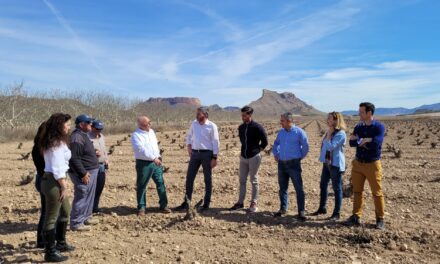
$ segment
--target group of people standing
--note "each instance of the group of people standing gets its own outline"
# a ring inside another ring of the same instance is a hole
[[[37,170],[36,187],[40,194],[41,202],[41,213],[37,233],[37,247],[45,249],[45,260],[49,262],[58,262],[67,260],[67,256],[63,256],[59,252],[73,251],[75,248],[66,242],[66,232],[69,220],[71,231],[90,231],[90,226],[99,223],[92,216],[93,212],[99,212],[99,201],[105,182],[105,171],[108,166],[108,158],[103,135],[101,133],[104,127],[101,121],[93,119],[86,115],[80,115],[75,120],[75,129],[69,137],[69,133],[71,126],[71,115],[56,112],[49,119],[41,124],[34,139],[34,144],[32,152],[33,160]],[[74,197],[71,205],[68,195],[68,186],[67,173],[74,185]]]
[[[104,138],[101,132],[104,127],[102,123],[85,115],[78,116],[75,121],[76,128],[68,138],[71,116],[64,114],[55,114],[40,126],[34,141],[33,159],[37,168],[37,189],[41,193],[42,212],[38,229],[38,246],[46,248],[45,260],[55,262],[67,260],[58,252],[75,250],[73,246],[67,244],[65,237],[67,224],[70,217],[70,228],[74,231],[86,231],[97,222],[92,218],[92,214],[99,211],[99,201],[105,182],[105,174],[108,167],[108,158]],[[356,148],[356,158],[353,162],[351,177],[354,195],[352,216],[344,223],[348,225],[360,225],[363,205],[363,192],[365,180],[369,182],[373,194],[376,214],[376,228],[384,230],[384,200],[382,186],[381,148],[385,132],[384,125],[373,118],[375,109],[372,103],[361,103],[359,107],[360,122],[355,128],[349,139],[350,146]],[[288,188],[290,179],[296,192],[298,221],[306,221],[305,198],[301,161],[308,155],[309,145],[306,131],[294,125],[294,116],[290,113],[281,114],[280,122],[281,127],[273,144],[272,152],[278,167],[278,175],[280,208],[273,217],[281,217],[288,213]],[[207,108],[201,107],[196,110],[196,118],[191,124],[186,137],[187,152],[190,158],[186,176],[184,202],[173,210],[178,211],[188,209],[192,197],[196,175],[202,166],[204,176],[205,192],[201,211],[210,210],[212,192],[212,171],[217,166],[220,147],[219,133],[217,125],[208,119],[209,115]],[[171,213],[168,202],[163,172],[162,158],[156,135],[147,116],[140,116],[137,120],[137,128],[130,136],[135,159],[137,195],[137,214],[143,217],[147,205],[146,196],[146,188],[150,179],[154,180],[159,198],[159,208],[161,213]],[[319,208],[312,215],[327,214],[328,185],[331,180],[335,198],[334,210],[329,220],[334,221],[340,219],[342,200],[342,179],[346,166],[344,150],[346,143],[346,125],[341,113],[333,112],[328,114],[327,121],[328,128],[322,139],[319,160],[323,165],[320,184],[320,199]],[[241,150],[239,164],[239,191],[238,200],[229,210],[239,210],[244,209],[247,182],[249,177],[252,187],[252,196],[247,212],[252,213],[258,212],[259,182],[258,172],[262,161],[261,151],[268,146],[267,134],[263,126],[252,119],[254,110],[248,106],[241,108],[242,123],[238,128]],[[71,208],[67,193],[67,171],[74,185],[74,197]]]

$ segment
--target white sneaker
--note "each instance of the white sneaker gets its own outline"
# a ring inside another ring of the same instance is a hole
[[[251,202],[251,204],[248,210],[249,213],[256,213],[258,210],[257,203],[255,202]]]

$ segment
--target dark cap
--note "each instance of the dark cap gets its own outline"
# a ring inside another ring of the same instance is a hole
[[[79,124],[83,122],[90,123],[92,122],[92,118],[88,117],[90,116],[84,114],[80,115],[76,118],[75,123],[75,124]]]
[[[100,130],[104,129],[104,125],[102,121],[98,120],[94,120],[92,123],[92,127],[93,127],[98,130]]]

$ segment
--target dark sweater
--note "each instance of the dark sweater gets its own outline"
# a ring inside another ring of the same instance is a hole
[[[350,140],[350,147],[356,147],[356,158],[368,162],[372,162],[380,159],[381,157],[382,144],[384,139],[385,132],[385,128],[383,124],[377,120],[373,120],[372,124],[368,126],[362,122],[357,125],[354,129],[353,134],[358,136],[360,139],[365,138],[372,138],[372,142],[366,143],[364,147],[359,147],[359,142],[356,140]]]
[[[37,171],[37,175],[42,176],[44,175],[45,163],[43,154],[42,156],[37,145],[34,145],[31,153],[33,162],[35,167]]]
[[[239,135],[242,146],[241,147],[241,157],[248,159],[253,157],[260,153],[261,150],[265,148],[268,144],[267,135],[263,127],[258,123],[252,120],[249,124],[244,123],[240,125],[238,129],[239,131]]]
[[[69,162],[70,171],[76,174],[80,177],[83,177],[88,171],[99,168],[99,164],[93,144],[86,133],[83,132],[79,129],[75,129],[71,136],[70,141],[70,149],[72,154],[71,158]]]

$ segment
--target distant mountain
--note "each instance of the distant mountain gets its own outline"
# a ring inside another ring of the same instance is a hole
[[[173,105],[182,104],[196,106],[201,106],[201,102],[200,99],[196,98],[188,97],[172,97],[170,98],[150,98],[144,103],[168,103],[169,105]]]
[[[424,105],[414,108],[405,108],[401,107],[395,108],[377,108],[374,115],[387,116],[408,115],[420,113],[425,112],[436,112],[440,111],[440,103],[436,103],[438,104]],[[356,110],[350,110],[348,111],[343,111],[342,113],[346,115],[358,115],[358,111]]]
[[[256,114],[260,115],[269,116],[279,115],[286,112],[291,112],[296,115],[308,116],[315,115],[323,115],[324,113],[316,109],[312,106],[306,103],[297,97],[292,93],[288,92],[280,93],[264,89],[262,96],[257,100],[250,103],[249,105],[255,109]]]
[[[238,111],[242,108],[239,107],[231,106],[227,106],[223,108],[225,111]]]

